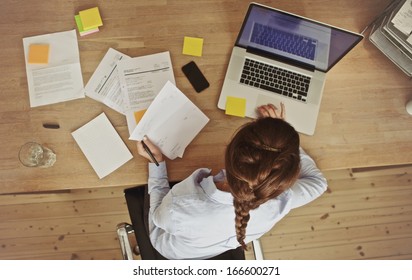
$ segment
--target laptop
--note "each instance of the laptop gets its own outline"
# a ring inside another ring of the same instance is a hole
[[[299,132],[309,135],[314,135],[325,81],[326,73],[353,48],[363,39],[362,35],[283,11],[251,2],[232,52],[218,103],[218,108],[225,110],[227,97],[241,98],[246,100],[246,107],[245,116],[253,118],[257,118],[256,107],[261,105],[271,103],[280,108],[281,101],[285,104],[286,112],[286,120]]]

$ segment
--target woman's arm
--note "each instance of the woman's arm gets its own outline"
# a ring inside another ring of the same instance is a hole
[[[326,191],[327,187],[327,181],[321,172],[317,167],[313,159],[308,155],[305,152],[301,147],[300,149],[301,165],[301,169],[299,177],[297,181],[291,188],[290,190],[292,193],[292,208],[296,208],[304,205],[314,200]]]
[[[167,207],[159,208],[164,198],[170,190],[169,182],[167,172],[166,163],[161,152],[159,148],[155,145],[146,137],[143,140],[144,142],[150,150],[156,160],[159,164],[159,167],[154,163],[152,158],[147,152],[145,148],[143,147],[142,142],[138,142],[137,146],[139,154],[143,157],[149,160],[148,173],[148,192],[150,196],[149,224],[149,230],[152,231],[155,226],[154,223],[155,220],[161,221],[162,217],[168,217],[167,213],[161,213],[167,211]]]
[[[314,161],[310,156],[306,154],[304,150],[300,147],[301,169],[299,178],[289,191],[292,193],[292,208],[296,208],[311,202],[327,190],[327,181],[321,172],[317,167]],[[284,104],[280,103],[280,109],[272,104],[263,105],[258,107],[257,110],[259,117],[268,117],[285,119],[286,113]]]

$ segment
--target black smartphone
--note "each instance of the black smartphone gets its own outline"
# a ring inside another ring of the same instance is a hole
[[[182,71],[186,76],[193,87],[198,93],[209,87],[209,83],[198,67],[195,63],[196,62],[192,61],[182,67]]]

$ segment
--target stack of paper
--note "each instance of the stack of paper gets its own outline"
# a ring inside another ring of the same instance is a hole
[[[405,0],[403,4],[399,8],[394,15],[391,20],[395,28],[407,36],[407,40],[409,41],[411,40],[412,26],[412,1],[410,0]]]
[[[99,27],[103,25],[103,24],[98,7],[94,7],[86,10],[80,11],[78,15],[75,15],[75,19],[78,29],[80,36],[83,36],[94,33],[99,31]]]
[[[409,76],[412,76],[412,0],[398,0],[393,2],[377,20],[369,38],[372,43],[380,50],[405,73]]]

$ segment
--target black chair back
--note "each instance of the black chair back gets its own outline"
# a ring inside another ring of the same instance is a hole
[[[148,234],[148,223],[149,197],[147,193],[147,185],[127,189],[124,191],[129,214],[141,256],[142,260],[164,260],[167,258],[164,257],[153,247]],[[245,258],[244,250],[240,247],[227,251],[210,259],[211,260],[244,260]],[[173,186],[175,182],[169,184]]]

